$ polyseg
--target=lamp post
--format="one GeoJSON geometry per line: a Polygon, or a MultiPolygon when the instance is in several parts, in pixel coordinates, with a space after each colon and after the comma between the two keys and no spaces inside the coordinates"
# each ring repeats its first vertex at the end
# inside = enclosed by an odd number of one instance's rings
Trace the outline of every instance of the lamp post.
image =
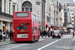
{"type": "Polygon", "coordinates": [[[45,28],[45,4],[46,0],[42,0],[42,29],[44,32],[45,28]]]}
{"type": "Polygon", "coordinates": [[[54,26],[55,24],[55,1],[53,0],[54,10],[54,26]]]}

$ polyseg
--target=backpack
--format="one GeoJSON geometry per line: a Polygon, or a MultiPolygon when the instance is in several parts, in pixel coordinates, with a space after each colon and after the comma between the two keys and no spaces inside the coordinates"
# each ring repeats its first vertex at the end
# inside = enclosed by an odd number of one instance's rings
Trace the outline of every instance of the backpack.
{"type": "Polygon", "coordinates": [[[3,34],[5,35],[7,33],[4,32],[3,34]]]}

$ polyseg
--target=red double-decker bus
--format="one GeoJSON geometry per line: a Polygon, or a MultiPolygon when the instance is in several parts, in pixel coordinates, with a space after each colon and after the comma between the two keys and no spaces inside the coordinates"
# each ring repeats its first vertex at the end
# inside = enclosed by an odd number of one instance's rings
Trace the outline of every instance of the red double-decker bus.
{"type": "Polygon", "coordinates": [[[32,42],[37,41],[38,41],[40,37],[39,30],[39,16],[31,12],[26,11],[24,12],[14,12],[13,23],[13,41],[17,41],[15,42],[20,41],[34,41],[32,42]]]}

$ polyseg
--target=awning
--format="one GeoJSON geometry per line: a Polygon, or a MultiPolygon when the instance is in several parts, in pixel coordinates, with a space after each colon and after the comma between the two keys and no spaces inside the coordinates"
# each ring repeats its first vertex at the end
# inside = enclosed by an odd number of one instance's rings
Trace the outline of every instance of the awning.
{"type": "Polygon", "coordinates": [[[60,27],[56,26],[51,26],[51,28],[58,29],[60,27]]]}

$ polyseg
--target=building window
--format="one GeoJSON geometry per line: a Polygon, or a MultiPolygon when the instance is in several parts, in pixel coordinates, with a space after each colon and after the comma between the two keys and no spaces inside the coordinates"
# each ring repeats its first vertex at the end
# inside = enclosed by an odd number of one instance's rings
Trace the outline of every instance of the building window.
{"type": "Polygon", "coordinates": [[[4,14],[6,11],[6,0],[4,0],[4,14]]]}
{"type": "Polygon", "coordinates": [[[22,8],[22,11],[24,11],[24,8],[22,8]]]}
{"type": "Polygon", "coordinates": [[[29,11],[29,8],[25,8],[25,11],[29,11]]]}
{"type": "Polygon", "coordinates": [[[11,3],[9,3],[9,15],[10,13],[11,3]]]}
{"type": "Polygon", "coordinates": [[[74,10],[69,10],[72,11],[74,10]]]}
{"type": "Polygon", "coordinates": [[[50,17],[50,12],[49,15],[50,17]]]}
{"type": "Polygon", "coordinates": [[[17,12],[18,10],[18,4],[17,6],[17,12]]]}
{"type": "Polygon", "coordinates": [[[32,4],[28,1],[27,1],[23,3],[22,6],[22,11],[28,11],[32,12],[32,4]]]}
{"type": "Polygon", "coordinates": [[[10,1],[12,0],[8,0],[10,1]]]}
{"type": "Polygon", "coordinates": [[[2,0],[0,0],[0,11],[1,13],[2,4],[2,0]]]}
{"type": "Polygon", "coordinates": [[[74,13],[71,14],[74,15],[74,13]]]}
{"type": "Polygon", "coordinates": [[[11,0],[9,0],[9,15],[11,11],[11,0]]]}
{"type": "Polygon", "coordinates": [[[32,12],[32,8],[30,8],[30,12],[32,12]]]}
{"type": "Polygon", "coordinates": [[[71,18],[74,19],[74,17],[71,18]]]}
{"type": "Polygon", "coordinates": [[[15,11],[15,5],[13,5],[13,14],[15,11]]]}
{"type": "Polygon", "coordinates": [[[73,19],[72,22],[74,22],[73,19]]]}
{"type": "Polygon", "coordinates": [[[47,21],[50,22],[50,19],[47,15],[47,21]]]}
{"type": "Polygon", "coordinates": [[[71,25],[74,26],[74,24],[71,25]]]}
{"type": "Polygon", "coordinates": [[[40,2],[36,2],[37,5],[40,5],[40,2]]]}

